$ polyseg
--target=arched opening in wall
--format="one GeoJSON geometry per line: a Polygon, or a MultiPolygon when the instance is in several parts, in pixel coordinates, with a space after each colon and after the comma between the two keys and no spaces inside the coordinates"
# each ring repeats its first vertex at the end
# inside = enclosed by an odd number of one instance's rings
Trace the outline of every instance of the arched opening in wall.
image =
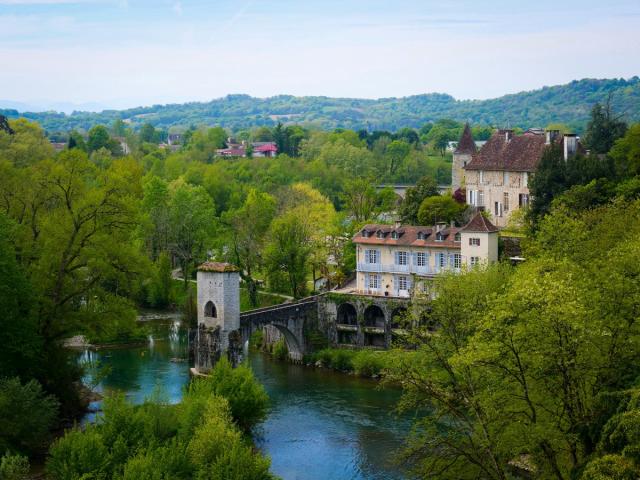
{"type": "Polygon", "coordinates": [[[212,301],[208,301],[205,305],[204,312],[204,316],[210,318],[216,318],[217,316],[217,311],[215,305],[212,301]]]}
{"type": "Polygon", "coordinates": [[[384,348],[386,346],[385,337],[385,316],[383,311],[378,305],[371,305],[365,310],[364,314],[365,326],[370,329],[375,328],[375,331],[365,331],[364,340],[365,346],[380,347],[384,348]]]}
{"type": "Polygon", "coordinates": [[[380,307],[376,305],[371,305],[365,310],[364,314],[365,326],[370,327],[382,328],[383,330],[385,327],[385,317],[384,313],[380,307]]]}
{"type": "Polygon", "coordinates": [[[344,303],[339,305],[337,311],[337,324],[355,326],[357,325],[357,312],[354,306],[348,303],[344,303]]]}
{"type": "Polygon", "coordinates": [[[355,345],[357,342],[357,332],[352,330],[340,330],[340,328],[337,332],[337,343],[344,345],[355,345]]]}
{"type": "Polygon", "coordinates": [[[303,359],[303,352],[301,347],[296,337],[289,329],[281,325],[273,324],[283,336],[285,340],[289,354],[290,359],[297,362],[301,362],[303,359]]]}

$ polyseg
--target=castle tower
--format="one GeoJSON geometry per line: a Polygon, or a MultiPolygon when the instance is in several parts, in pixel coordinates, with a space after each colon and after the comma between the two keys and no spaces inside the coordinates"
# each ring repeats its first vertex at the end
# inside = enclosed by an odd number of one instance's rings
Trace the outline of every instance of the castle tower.
{"type": "Polygon", "coordinates": [[[457,147],[453,154],[452,173],[452,193],[453,193],[464,185],[464,167],[472,160],[472,155],[476,153],[476,147],[469,124],[466,123],[457,147]]]}
{"type": "MultiPolygon", "coordinates": [[[[240,329],[240,314],[239,273],[236,267],[228,263],[206,262],[198,267],[197,276],[197,284],[198,326],[195,342],[195,370],[199,373],[205,373],[212,368],[220,355],[229,353],[230,347],[230,334],[240,329]]],[[[232,349],[237,348],[233,344],[232,349]]]]}

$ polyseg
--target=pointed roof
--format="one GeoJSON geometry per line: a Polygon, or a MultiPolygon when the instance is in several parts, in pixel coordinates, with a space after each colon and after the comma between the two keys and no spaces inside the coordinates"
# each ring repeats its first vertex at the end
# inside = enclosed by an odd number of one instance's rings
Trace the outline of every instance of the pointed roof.
{"type": "Polygon", "coordinates": [[[476,147],[470,127],[468,123],[466,123],[462,134],[457,147],[454,153],[461,154],[474,154],[476,151],[476,147]]]}
{"type": "Polygon", "coordinates": [[[473,218],[459,231],[464,232],[472,232],[491,233],[499,231],[499,229],[483,216],[481,212],[477,212],[473,218]]]}

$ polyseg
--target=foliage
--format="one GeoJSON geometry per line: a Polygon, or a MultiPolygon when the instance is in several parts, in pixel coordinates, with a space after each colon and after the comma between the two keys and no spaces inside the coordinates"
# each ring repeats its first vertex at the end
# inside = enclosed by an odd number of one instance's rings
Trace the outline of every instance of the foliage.
{"type": "MultiPolygon", "coordinates": [[[[52,445],[46,470],[52,479],[110,478],[139,479],[246,478],[265,480],[273,478],[269,472],[269,460],[254,451],[233,421],[234,407],[230,404],[245,404],[249,409],[250,401],[243,396],[249,393],[248,384],[258,385],[245,367],[235,371],[226,364],[215,379],[197,379],[189,386],[181,403],[177,405],[166,404],[159,397],[134,407],[121,396],[105,398],[104,414],[95,425],[91,425],[82,430],[75,428],[69,431],[52,445]],[[222,389],[227,397],[220,396],[222,389]]],[[[254,389],[253,393],[264,402],[266,395],[254,389]]],[[[264,407],[254,401],[251,406],[264,413],[264,407]]],[[[258,418],[252,413],[250,423],[258,418]]],[[[245,425],[248,417],[238,423],[245,425]]],[[[249,411],[239,408],[243,414],[249,411]]]]}
{"type": "Polygon", "coordinates": [[[421,225],[432,225],[438,222],[444,222],[449,223],[452,221],[460,221],[462,216],[466,209],[466,205],[458,203],[456,200],[449,196],[442,196],[438,195],[431,197],[425,198],[421,204],[418,213],[418,223],[421,225]]]}
{"type": "Polygon", "coordinates": [[[596,103],[591,110],[591,118],[587,126],[585,136],[585,143],[589,149],[595,153],[600,154],[605,154],[609,152],[617,139],[622,137],[625,133],[627,126],[625,122],[621,120],[622,115],[616,116],[613,111],[611,104],[611,93],[604,104],[596,103]]]}
{"type": "Polygon", "coordinates": [[[39,449],[50,428],[54,423],[58,410],[58,401],[53,397],[44,393],[40,384],[33,379],[23,385],[18,378],[0,378],[0,452],[12,452],[31,453],[39,449]]]}
{"type": "Polygon", "coordinates": [[[279,339],[272,347],[272,354],[275,359],[281,361],[285,361],[289,359],[289,353],[286,342],[283,338],[279,339]]]}
{"type": "Polygon", "coordinates": [[[325,368],[331,368],[343,372],[353,372],[357,375],[364,377],[375,377],[383,375],[392,361],[391,359],[406,354],[392,351],[376,351],[364,349],[360,350],[351,350],[331,348],[325,348],[311,355],[309,361],[314,364],[318,362],[325,368]]]}
{"type": "Polygon", "coordinates": [[[439,194],[436,182],[430,177],[423,177],[418,182],[415,187],[408,188],[399,209],[399,214],[404,223],[416,225],[418,222],[418,213],[421,205],[426,198],[437,196],[439,194]]]}
{"type": "Polygon", "coordinates": [[[29,462],[27,457],[19,455],[12,455],[6,452],[0,459],[0,480],[25,480],[28,478],[29,468],[29,462]]]}

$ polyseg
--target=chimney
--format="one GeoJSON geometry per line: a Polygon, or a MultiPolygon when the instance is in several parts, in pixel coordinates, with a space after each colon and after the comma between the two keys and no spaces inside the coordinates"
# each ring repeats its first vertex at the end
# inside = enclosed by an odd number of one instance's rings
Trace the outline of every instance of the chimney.
{"type": "Polygon", "coordinates": [[[566,162],[569,157],[575,155],[577,148],[577,139],[576,134],[565,134],[563,143],[564,145],[564,158],[566,162]]]}
{"type": "Polygon", "coordinates": [[[447,223],[445,222],[437,222],[436,225],[436,232],[440,232],[444,230],[446,227],[447,223]]]}
{"type": "Polygon", "coordinates": [[[400,228],[402,224],[400,220],[395,220],[394,224],[394,228],[397,229],[399,229],[400,228]]]}
{"type": "Polygon", "coordinates": [[[505,142],[507,142],[507,143],[512,139],[513,135],[513,130],[509,129],[505,129],[507,130],[504,130],[505,136],[505,142]]]}
{"type": "Polygon", "coordinates": [[[559,130],[552,129],[550,130],[546,130],[546,139],[545,144],[548,145],[552,144],[560,134],[559,130]]]}

